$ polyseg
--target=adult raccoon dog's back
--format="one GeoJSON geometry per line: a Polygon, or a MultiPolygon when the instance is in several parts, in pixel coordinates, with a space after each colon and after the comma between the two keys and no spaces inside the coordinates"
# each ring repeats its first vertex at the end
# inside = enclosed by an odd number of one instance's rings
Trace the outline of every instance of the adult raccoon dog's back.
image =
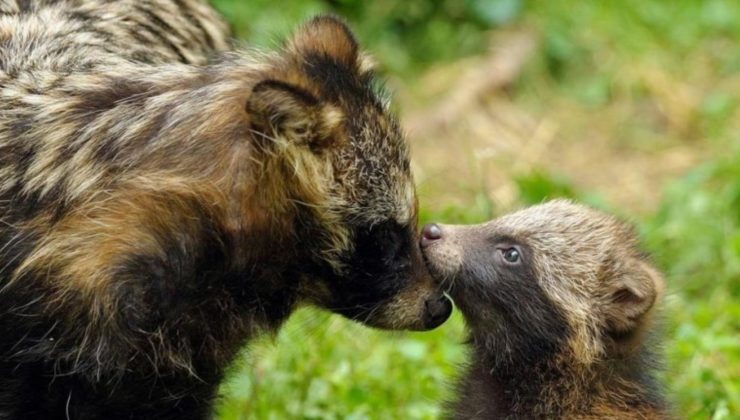
{"type": "Polygon", "coordinates": [[[416,240],[416,206],[407,148],[397,124],[373,89],[373,74],[347,27],[334,18],[320,17],[305,25],[282,50],[270,53],[251,51],[216,54],[227,48],[225,29],[211,9],[196,0],[102,2],[67,1],[0,2],[0,347],[0,418],[206,418],[224,369],[240,346],[257,332],[276,329],[299,303],[312,303],[376,327],[420,330],[437,326],[449,315],[450,307],[426,272],[416,240]]]}

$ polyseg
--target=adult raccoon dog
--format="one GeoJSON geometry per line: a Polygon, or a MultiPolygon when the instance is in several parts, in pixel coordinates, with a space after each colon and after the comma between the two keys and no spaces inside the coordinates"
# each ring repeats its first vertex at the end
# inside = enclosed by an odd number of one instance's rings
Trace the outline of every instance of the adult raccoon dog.
{"type": "Polygon", "coordinates": [[[664,291],[664,280],[637,248],[637,239],[631,228],[612,217],[584,206],[559,200],[526,209],[481,225],[469,226],[427,225],[422,243],[431,271],[450,287],[451,296],[464,315],[469,327],[473,361],[458,388],[458,400],[451,408],[451,416],[460,419],[531,418],[594,419],[668,418],[659,386],[654,378],[654,343],[648,342],[652,313],[664,291]]]}
{"type": "Polygon", "coordinates": [[[241,346],[258,332],[277,329],[299,303],[313,304],[379,328],[428,330],[444,322],[452,309],[427,272],[418,249],[416,203],[406,144],[397,123],[374,89],[374,77],[348,28],[334,17],[318,17],[301,28],[282,50],[269,53],[242,51],[228,53],[227,30],[212,9],[196,0],[133,1],[0,1],[0,358],[0,418],[207,418],[225,367],[241,346]]]}

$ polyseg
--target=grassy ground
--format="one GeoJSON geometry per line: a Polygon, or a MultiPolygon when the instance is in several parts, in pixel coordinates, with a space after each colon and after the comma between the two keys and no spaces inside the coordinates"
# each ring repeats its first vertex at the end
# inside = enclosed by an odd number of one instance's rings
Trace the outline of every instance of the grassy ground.
{"type": "MultiPolygon", "coordinates": [[[[346,15],[384,66],[404,119],[422,115],[454,88],[464,70],[484,64],[492,28],[496,34],[523,30],[537,40],[536,52],[512,85],[478,99],[452,125],[429,135],[411,134],[423,219],[457,223],[480,222],[513,208],[556,196],[571,196],[628,217],[638,224],[646,246],[668,277],[669,291],[664,307],[665,381],[677,413],[688,418],[730,419],[740,417],[740,128],[740,4],[730,0],[663,2],[594,2],[491,0],[450,1],[298,1],[284,2],[217,0],[216,4],[233,21],[238,35],[256,44],[271,45],[308,14],[330,10],[346,15]]],[[[464,325],[457,314],[441,328],[429,333],[394,333],[374,331],[307,307],[295,314],[276,338],[264,338],[246,350],[222,388],[224,397],[219,409],[220,419],[271,418],[436,418],[464,355],[464,325]]]]}

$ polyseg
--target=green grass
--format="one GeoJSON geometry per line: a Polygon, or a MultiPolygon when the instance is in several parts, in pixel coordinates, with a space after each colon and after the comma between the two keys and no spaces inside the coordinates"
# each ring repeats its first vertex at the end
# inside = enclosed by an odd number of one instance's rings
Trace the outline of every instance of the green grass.
{"type": "Polygon", "coordinates": [[[295,314],[275,339],[262,339],[243,354],[232,379],[223,387],[227,398],[220,411],[222,419],[258,418],[263,419],[303,418],[310,419],[435,418],[439,416],[440,402],[446,395],[446,384],[464,357],[462,322],[458,315],[432,333],[392,333],[372,330],[314,309],[304,309],[295,314]]]}
{"type": "Polygon", "coordinates": [[[667,274],[670,287],[666,308],[668,368],[665,377],[675,401],[679,403],[682,412],[698,418],[730,418],[730,413],[740,414],[740,153],[729,158],[718,160],[695,170],[691,175],[671,186],[660,211],[643,225],[648,245],[667,274]]]}
{"type": "MultiPolygon", "coordinates": [[[[535,203],[547,197],[569,196],[632,218],[637,222],[646,246],[668,278],[669,292],[664,305],[665,382],[677,413],[686,418],[723,419],[740,418],[740,112],[737,105],[740,92],[740,3],[729,0],[658,2],[631,0],[616,2],[442,0],[397,2],[386,0],[363,2],[351,0],[315,1],[215,0],[216,5],[231,19],[239,36],[257,45],[272,45],[305,17],[317,12],[334,10],[349,18],[365,45],[375,52],[386,71],[413,85],[420,79],[416,75],[432,63],[452,60],[484,49],[487,28],[508,24],[533,27],[543,39],[542,49],[509,94],[518,106],[543,113],[572,105],[591,110],[594,118],[573,124],[573,130],[606,130],[623,147],[652,152],[659,144],[678,144],[709,156],[708,161],[669,184],[656,213],[635,215],[616,203],[607,203],[598,191],[579,191],[566,177],[538,170],[516,178],[521,204],[535,203]],[[672,96],[683,88],[690,91],[689,99],[672,96]],[[622,115],[619,120],[603,122],[600,115],[622,115]]],[[[464,327],[458,314],[436,331],[424,333],[393,333],[372,330],[308,307],[297,312],[277,336],[264,338],[247,348],[222,387],[223,399],[218,411],[221,419],[347,418],[352,419],[437,418],[459,366],[465,360],[464,327]]],[[[468,206],[431,211],[422,201],[422,219],[466,224],[483,221],[499,213],[487,196],[480,192],[468,206]]]]}

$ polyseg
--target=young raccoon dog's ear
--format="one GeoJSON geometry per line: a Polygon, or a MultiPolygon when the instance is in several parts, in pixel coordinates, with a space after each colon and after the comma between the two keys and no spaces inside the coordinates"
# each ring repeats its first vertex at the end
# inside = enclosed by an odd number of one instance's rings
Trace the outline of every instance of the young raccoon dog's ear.
{"type": "Polygon", "coordinates": [[[646,321],[647,317],[663,293],[664,289],[664,280],[661,274],[647,263],[637,258],[633,258],[622,266],[618,273],[608,280],[605,312],[608,332],[612,337],[617,339],[631,337],[646,321]]]}
{"type": "Polygon", "coordinates": [[[337,108],[328,104],[322,104],[313,94],[298,86],[285,82],[269,79],[260,82],[255,85],[247,102],[246,109],[250,117],[251,127],[258,135],[258,141],[264,144],[274,143],[279,144],[283,143],[303,145],[317,151],[330,145],[337,137],[334,133],[342,120],[342,112],[337,108]]]}

